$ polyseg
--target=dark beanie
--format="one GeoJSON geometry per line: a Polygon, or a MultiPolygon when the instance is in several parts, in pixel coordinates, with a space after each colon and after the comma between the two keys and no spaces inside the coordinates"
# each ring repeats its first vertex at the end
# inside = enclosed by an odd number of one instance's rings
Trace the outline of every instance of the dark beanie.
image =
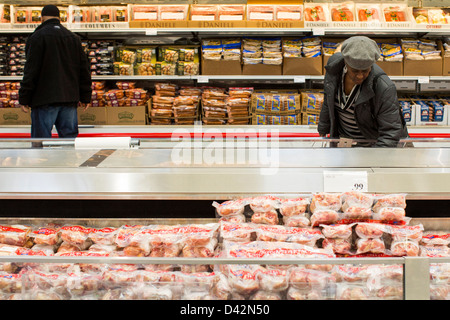
{"type": "Polygon", "coordinates": [[[58,8],[54,5],[48,5],[44,6],[41,12],[41,15],[42,17],[45,16],[60,17],[60,12],[58,8]]]}

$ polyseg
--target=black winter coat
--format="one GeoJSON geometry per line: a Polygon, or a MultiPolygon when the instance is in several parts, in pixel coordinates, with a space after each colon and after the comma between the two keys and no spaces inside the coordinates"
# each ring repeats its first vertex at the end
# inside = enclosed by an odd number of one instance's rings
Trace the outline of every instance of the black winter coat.
{"type": "MultiPolygon", "coordinates": [[[[408,132],[401,113],[395,85],[379,66],[374,64],[368,77],[362,84],[360,93],[355,103],[355,116],[357,124],[364,137],[368,140],[376,140],[375,147],[396,147],[399,140],[408,137],[408,132]]],[[[341,53],[336,53],[328,60],[324,84],[325,97],[319,120],[318,131],[321,135],[330,134],[330,138],[339,138],[338,131],[338,124],[337,115],[335,111],[335,97],[341,80],[343,68],[345,64],[341,53]]]]}
{"type": "Polygon", "coordinates": [[[23,78],[19,92],[19,103],[33,108],[45,105],[55,105],[59,104],[68,105],[72,104],[76,105],[79,101],[85,103],[90,103],[92,91],[91,84],[91,78],[87,56],[82,48],[81,41],[79,37],[61,25],[59,19],[51,19],[42,23],[27,40],[26,47],[26,60],[23,78]]]}

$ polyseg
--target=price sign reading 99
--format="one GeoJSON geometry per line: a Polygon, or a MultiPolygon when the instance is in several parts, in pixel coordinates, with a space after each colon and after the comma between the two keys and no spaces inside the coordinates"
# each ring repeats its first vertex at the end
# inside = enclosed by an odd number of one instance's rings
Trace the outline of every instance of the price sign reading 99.
{"type": "Polygon", "coordinates": [[[344,192],[351,191],[368,192],[368,180],[366,171],[324,171],[324,192],[344,192]]]}

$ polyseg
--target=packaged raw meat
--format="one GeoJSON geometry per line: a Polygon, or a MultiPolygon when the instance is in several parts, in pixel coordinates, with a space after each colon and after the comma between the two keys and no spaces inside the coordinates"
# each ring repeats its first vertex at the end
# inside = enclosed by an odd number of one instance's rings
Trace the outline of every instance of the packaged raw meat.
{"type": "Polygon", "coordinates": [[[325,238],[322,242],[322,247],[326,249],[330,249],[336,254],[351,254],[352,244],[351,238],[344,239],[340,238],[325,238]]]}
{"type": "Polygon", "coordinates": [[[419,245],[417,241],[410,241],[408,240],[404,241],[400,240],[402,241],[393,241],[391,244],[390,250],[393,255],[398,256],[418,256],[419,254],[419,245]]]}
{"type": "Polygon", "coordinates": [[[316,193],[312,195],[312,197],[310,206],[310,210],[313,214],[316,210],[321,209],[325,209],[337,211],[341,210],[342,202],[342,193],[316,193]]]}
{"type": "Polygon", "coordinates": [[[0,225],[0,243],[15,246],[25,246],[25,245],[29,239],[31,232],[31,227],[20,225],[0,225]]]}
{"type": "Polygon", "coordinates": [[[328,272],[324,272],[320,271],[307,269],[303,267],[295,267],[289,269],[289,282],[290,286],[299,289],[318,290],[322,290],[326,288],[330,283],[334,283],[334,279],[332,277],[328,272]]]}
{"type": "Polygon", "coordinates": [[[260,289],[260,282],[257,276],[258,270],[262,267],[255,265],[229,265],[227,269],[228,280],[231,290],[236,292],[241,295],[248,296],[260,289]]]}
{"type": "Polygon", "coordinates": [[[280,212],[283,216],[284,217],[288,217],[296,215],[304,215],[306,212],[307,208],[309,204],[309,200],[308,199],[300,198],[297,198],[293,199],[280,199],[280,203],[279,206],[280,212]]]}
{"type": "Polygon", "coordinates": [[[32,238],[34,243],[37,244],[56,245],[59,241],[59,228],[50,225],[46,227],[41,227],[34,230],[32,232],[30,235],[32,238]]]}
{"type": "Polygon", "coordinates": [[[130,10],[131,20],[134,21],[154,21],[158,20],[158,6],[156,5],[142,5],[132,4],[134,5],[130,5],[130,10]]]}
{"type": "Polygon", "coordinates": [[[355,9],[357,13],[358,19],[358,21],[363,22],[380,22],[381,20],[381,6],[377,4],[355,4],[355,9]]]}
{"type": "Polygon", "coordinates": [[[248,223],[236,223],[221,221],[220,224],[220,236],[223,241],[236,241],[247,242],[253,240],[255,232],[255,225],[248,223]]]}
{"type": "Polygon", "coordinates": [[[42,253],[47,256],[49,256],[54,255],[55,251],[55,247],[54,245],[44,244],[36,244],[29,250],[31,250],[37,253],[42,253]]]}
{"type": "Polygon", "coordinates": [[[330,210],[324,209],[316,209],[314,213],[312,214],[310,218],[312,228],[313,227],[318,226],[322,224],[333,224],[337,222],[340,218],[339,214],[337,211],[329,209],[330,210]]]}
{"type": "Polygon", "coordinates": [[[244,223],[246,222],[246,218],[244,214],[237,214],[239,215],[224,216],[219,219],[219,222],[226,221],[224,222],[239,223],[244,223]]]}
{"type": "Polygon", "coordinates": [[[372,216],[373,212],[372,212],[371,208],[370,208],[352,206],[346,208],[343,213],[342,216],[343,219],[368,219],[372,218],[372,216]]]}
{"type": "Polygon", "coordinates": [[[258,290],[257,292],[252,295],[249,299],[250,300],[282,300],[282,294],[278,292],[269,291],[265,290],[258,290]]]}
{"type": "Polygon", "coordinates": [[[420,225],[408,226],[403,226],[391,225],[387,226],[389,232],[391,236],[393,241],[399,241],[410,240],[418,242],[422,239],[424,229],[422,224],[418,224],[420,225]]]}
{"type": "Polygon", "coordinates": [[[290,287],[287,291],[286,296],[287,300],[323,300],[324,298],[322,295],[321,291],[317,290],[313,290],[305,289],[307,290],[302,289],[298,289],[294,287],[290,287]]]}
{"type": "Polygon", "coordinates": [[[109,227],[104,227],[106,228],[96,229],[94,228],[90,234],[89,232],[89,237],[92,241],[94,244],[98,244],[109,245],[115,244],[115,239],[117,232],[117,228],[109,227]]]}
{"type": "Polygon", "coordinates": [[[273,210],[267,211],[257,211],[252,214],[251,218],[251,222],[258,224],[277,225],[279,222],[278,214],[276,210],[274,208],[273,210]]]}
{"type": "Polygon", "coordinates": [[[384,16],[386,22],[402,22],[407,21],[406,6],[407,5],[401,4],[393,6],[389,4],[382,4],[382,8],[384,16]]]}
{"type": "Polygon", "coordinates": [[[321,229],[322,233],[325,237],[326,238],[334,238],[347,239],[351,237],[352,235],[352,229],[354,225],[355,224],[333,224],[329,225],[321,224],[322,225],[318,225],[323,229],[321,229]]]}
{"type": "Polygon", "coordinates": [[[386,248],[383,240],[379,238],[361,238],[357,240],[356,241],[356,250],[357,248],[356,254],[361,254],[372,253],[374,254],[385,253],[386,248]]]}
{"type": "Polygon", "coordinates": [[[406,207],[406,194],[391,194],[387,195],[380,195],[375,197],[375,203],[373,206],[373,211],[377,213],[379,212],[381,208],[388,207],[397,207],[405,209],[406,207]]]}
{"type": "Polygon", "coordinates": [[[288,288],[288,271],[283,269],[270,268],[266,268],[260,267],[257,271],[257,278],[259,282],[261,290],[272,292],[277,292],[282,291],[288,288]]]}
{"type": "Polygon", "coordinates": [[[336,294],[336,299],[339,300],[368,300],[369,298],[369,293],[367,288],[365,285],[345,284],[338,284],[336,294]]]}
{"type": "Polygon", "coordinates": [[[449,257],[450,255],[450,248],[446,246],[419,246],[420,252],[420,256],[429,257],[449,257]]]}
{"type": "Polygon", "coordinates": [[[305,21],[327,21],[328,11],[328,4],[322,3],[324,4],[305,3],[304,6],[304,17],[305,21]]]}
{"type": "Polygon", "coordinates": [[[216,5],[206,5],[192,4],[191,7],[190,12],[190,16],[192,21],[213,21],[218,19],[218,6],[216,5]]]}
{"type": "Polygon", "coordinates": [[[311,225],[310,221],[308,217],[300,215],[295,215],[297,216],[284,217],[282,218],[283,222],[284,225],[290,227],[306,227],[311,225]]]}
{"type": "Polygon", "coordinates": [[[276,197],[270,196],[259,196],[261,197],[256,197],[250,198],[247,200],[250,206],[254,213],[263,212],[269,212],[279,208],[280,203],[280,199],[276,197]]]}
{"type": "Polygon", "coordinates": [[[257,239],[259,241],[273,241],[292,242],[313,247],[315,246],[317,241],[324,238],[320,230],[316,228],[295,228],[278,225],[256,225],[255,228],[257,239]]]}
{"type": "Polygon", "coordinates": [[[421,240],[420,239],[420,244],[424,246],[448,246],[450,243],[450,232],[444,231],[433,231],[429,230],[431,231],[425,231],[421,240]]]}
{"type": "Polygon", "coordinates": [[[60,228],[61,235],[61,240],[65,242],[70,245],[78,246],[81,250],[87,248],[90,244],[89,239],[89,235],[93,230],[93,229],[81,226],[71,225],[67,225],[69,226],[64,226],[60,228]]]}
{"type": "Polygon", "coordinates": [[[73,6],[72,9],[72,23],[86,23],[91,22],[93,21],[91,15],[91,7],[73,6]]]}
{"type": "Polygon", "coordinates": [[[398,207],[384,207],[379,209],[378,213],[374,213],[374,215],[373,216],[375,220],[388,221],[404,221],[406,217],[406,213],[404,208],[398,207]]]}
{"type": "Polygon", "coordinates": [[[389,232],[390,230],[385,224],[375,223],[357,223],[355,228],[355,232],[358,237],[363,239],[372,238],[379,238],[383,236],[383,234],[389,232]]]}
{"type": "Polygon", "coordinates": [[[213,202],[213,207],[215,207],[216,211],[219,216],[228,216],[239,215],[244,213],[245,206],[247,205],[247,201],[244,199],[238,199],[236,200],[232,200],[226,201],[220,204],[216,202],[213,202]]]}
{"type": "Polygon", "coordinates": [[[374,199],[373,195],[354,191],[349,191],[351,192],[346,192],[342,194],[342,211],[344,211],[350,207],[352,207],[371,208],[374,202],[374,199]]]}
{"type": "Polygon", "coordinates": [[[332,273],[337,282],[365,284],[372,273],[368,265],[349,265],[339,265],[334,269],[333,273],[332,273]]]}
{"type": "Polygon", "coordinates": [[[354,14],[354,4],[349,2],[345,3],[335,4],[330,4],[331,16],[331,20],[333,21],[337,21],[348,22],[355,21],[354,14]]]}

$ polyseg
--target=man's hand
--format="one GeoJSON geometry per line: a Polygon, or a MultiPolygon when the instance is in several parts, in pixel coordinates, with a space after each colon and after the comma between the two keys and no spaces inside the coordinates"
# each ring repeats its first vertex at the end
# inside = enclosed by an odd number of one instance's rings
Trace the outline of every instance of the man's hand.
{"type": "Polygon", "coordinates": [[[25,106],[21,105],[21,108],[23,112],[28,113],[29,111],[29,106],[25,106]]]}
{"type": "Polygon", "coordinates": [[[80,102],[78,102],[78,107],[82,107],[84,110],[85,111],[89,108],[89,104],[84,103],[80,102]]]}

